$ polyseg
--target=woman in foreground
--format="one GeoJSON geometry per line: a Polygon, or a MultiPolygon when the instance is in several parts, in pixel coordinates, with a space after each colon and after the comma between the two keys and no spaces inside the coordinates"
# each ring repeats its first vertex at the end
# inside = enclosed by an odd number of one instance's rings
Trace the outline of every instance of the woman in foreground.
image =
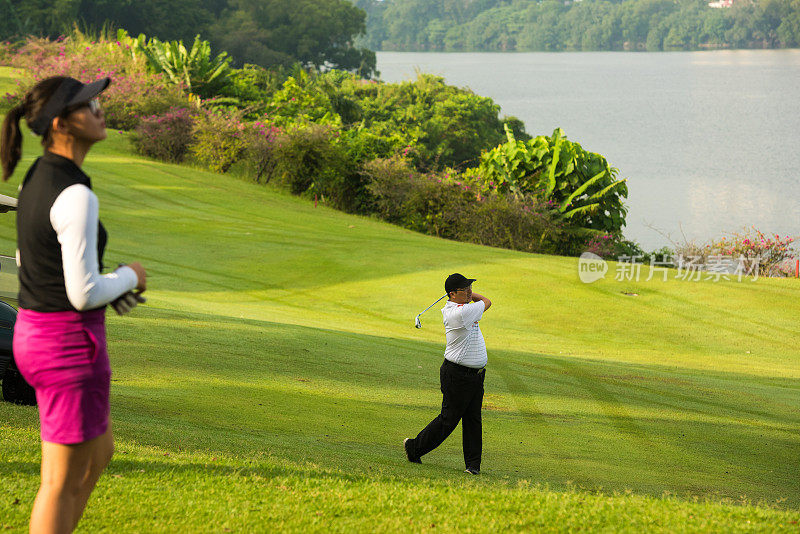
{"type": "Polygon", "coordinates": [[[70,77],[53,77],[38,82],[6,116],[0,137],[0,161],[5,181],[11,176],[21,156],[22,133],[18,124],[23,117],[32,131],[43,138],[44,153],[28,170],[19,192],[17,219],[17,258],[20,280],[19,309],[12,348],[20,372],[36,391],[41,427],[42,454],[40,487],[33,506],[30,523],[31,533],[68,533],[75,529],[98,478],[114,454],[109,415],[110,366],[106,344],[105,307],[110,303],[120,315],[144,300],[139,294],[146,289],[146,274],[140,263],[131,263],[102,276],[102,260],[108,236],[98,217],[98,201],[91,189],[91,179],[80,169],[92,145],[106,138],[105,121],[97,97],[110,83],[108,77],[86,85],[70,77]]]}

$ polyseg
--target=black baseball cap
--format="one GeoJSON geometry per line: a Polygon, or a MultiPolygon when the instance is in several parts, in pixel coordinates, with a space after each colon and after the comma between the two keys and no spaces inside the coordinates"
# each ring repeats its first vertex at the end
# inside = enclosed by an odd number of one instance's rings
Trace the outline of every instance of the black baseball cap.
{"type": "Polygon", "coordinates": [[[66,77],[48,100],[38,115],[30,125],[32,131],[38,135],[44,135],[52,123],[52,120],[60,115],[68,108],[74,105],[88,102],[97,96],[107,88],[111,81],[109,77],[101,78],[89,84],[85,84],[74,78],[66,77]]]}
{"type": "Polygon", "coordinates": [[[452,291],[467,287],[477,280],[475,279],[470,279],[466,277],[459,273],[455,273],[448,276],[445,282],[445,289],[448,294],[452,291]]]}

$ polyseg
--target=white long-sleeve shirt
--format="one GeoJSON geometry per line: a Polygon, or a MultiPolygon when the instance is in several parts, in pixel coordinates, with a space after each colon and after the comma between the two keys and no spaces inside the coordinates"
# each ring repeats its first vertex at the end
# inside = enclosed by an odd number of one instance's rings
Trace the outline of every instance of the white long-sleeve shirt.
{"type": "Polygon", "coordinates": [[[97,244],[99,213],[99,203],[95,194],[84,184],[74,184],[63,190],[56,199],[50,210],[50,221],[61,245],[64,280],[68,299],[75,308],[80,311],[98,308],[114,300],[123,294],[136,288],[138,279],[135,271],[129,267],[123,266],[111,273],[103,275],[99,274],[99,263],[97,255],[97,244]]]}

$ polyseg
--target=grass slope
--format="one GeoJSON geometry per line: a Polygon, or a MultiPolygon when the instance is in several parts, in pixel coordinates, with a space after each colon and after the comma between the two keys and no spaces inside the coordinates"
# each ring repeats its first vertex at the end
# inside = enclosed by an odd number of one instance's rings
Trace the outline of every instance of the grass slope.
{"type": "MultiPolygon", "coordinates": [[[[533,255],[440,240],[338,212],[238,180],[131,156],[124,135],[112,131],[84,165],[101,200],[101,217],[111,234],[106,264],[139,259],[151,273],[149,303],[126,318],[108,317],[113,369],[112,408],[118,452],[91,501],[82,524],[85,531],[365,530],[524,530],[797,531],[799,522],[800,370],[797,280],[760,280],[756,282],[617,282],[612,277],[588,286],[578,280],[575,259],[533,255]],[[440,295],[443,276],[457,270],[478,278],[475,288],[495,302],[482,323],[490,354],[484,411],[484,471],[480,478],[464,478],[459,430],[420,466],[405,463],[400,442],[436,416],[443,334],[436,308],[423,317],[423,331],[413,329],[413,316],[440,295]]],[[[0,528],[23,531],[38,482],[38,423],[35,409],[0,404],[0,528]]],[[[0,192],[12,195],[40,146],[29,134],[20,170],[0,192]]],[[[0,217],[0,252],[14,249],[13,217],[0,217]]]]}

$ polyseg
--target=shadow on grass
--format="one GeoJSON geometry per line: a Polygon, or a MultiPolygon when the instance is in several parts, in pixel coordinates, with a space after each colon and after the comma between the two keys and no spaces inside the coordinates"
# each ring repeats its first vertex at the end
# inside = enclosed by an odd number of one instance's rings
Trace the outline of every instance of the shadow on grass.
{"type": "MultiPolygon", "coordinates": [[[[148,322],[142,335],[142,323],[134,321],[114,324],[112,410],[123,438],[174,450],[183,445],[199,451],[221,450],[234,456],[264,450],[295,461],[311,461],[350,469],[361,478],[398,471],[409,477],[400,448],[402,437],[412,436],[439,411],[438,370],[443,344],[349,333],[248,319],[143,308],[140,317],[148,322]]],[[[771,501],[786,497],[788,506],[800,504],[792,452],[800,449],[800,439],[794,431],[800,424],[800,383],[790,379],[753,377],[740,373],[678,369],[667,364],[633,364],[524,352],[491,350],[486,383],[487,400],[484,411],[486,479],[533,479],[563,487],[569,480],[583,485],[657,495],[667,491],[736,497],[742,494],[771,501]]],[[[457,433],[430,457],[424,476],[442,476],[460,463],[460,441],[457,433]]],[[[25,418],[13,418],[12,425],[25,426],[25,418]]]]}

